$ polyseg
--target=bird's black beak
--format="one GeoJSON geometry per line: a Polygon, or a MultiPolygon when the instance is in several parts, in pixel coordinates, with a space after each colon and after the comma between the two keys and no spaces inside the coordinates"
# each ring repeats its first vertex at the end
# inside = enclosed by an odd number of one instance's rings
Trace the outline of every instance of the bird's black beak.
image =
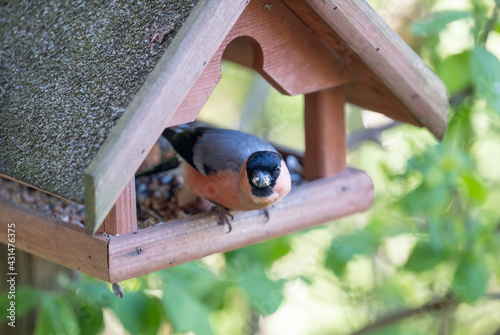
{"type": "Polygon", "coordinates": [[[253,175],[252,179],[252,183],[257,187],[260,188],[264,188],[268,187],[271,183],[271,177],[269,173],[260,171],[256,171],[253,175]]]}

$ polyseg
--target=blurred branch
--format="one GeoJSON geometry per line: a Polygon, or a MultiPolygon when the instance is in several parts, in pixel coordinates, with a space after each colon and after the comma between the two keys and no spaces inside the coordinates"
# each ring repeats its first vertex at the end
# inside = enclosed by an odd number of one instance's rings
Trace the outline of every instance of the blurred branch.
{"type": "MultiPolygon", "coordinates": [[[[411,317],[431,312],[438,313],[442,313],[450,308],[455,307],[461,302],[455,299],[451,293],[449,293],[441,298],[432,301],[420,307],[413,309],[405,310],[383,317],[371,324],[357,331],[350,334],[351,335],[363,335],[383,328],[411,317]]],[[[483,298],[495,300],[500,300],[500,293],[495,293],[491,294],[488,294],[483,298]]],[[[499,331],[493,335],[500,335],[500,329],[499,331]]]]}
{"type": "Polygon", "coordinates": [[[472,86],[470,86],[465,89],[464,90],[453,95],[449,98],[449,102],[450,106],[455,107],[456,107],[462,104],[468,98],[473,95],[473,90],[472,86]]]}
{"type": "Polygon", "coordinates": [[[351,150],[355,148],[365,141],[371,141],[380,144],[380,137],[383,132],[400,124],[397,120],[383,126],[375,128],[366,128],[354,132],[347,138],[346,143],[347,148],[351,150]]]}
{"type": "Polygon", "coordinates": [[[496,293],[494,294],[490,294],[486,295],[486,298],[493,300],[500,300],[500,293],[496,293]]]}
{"type": "Polygon", "coordinates": [[[485,45],[487,41],[490,32],[495,29],[496,23],[498,20],[500,8],[500,1],[495,1],[495,5],[492,16],[488,22],[485,28],[484,34],[479,42],[483,45],[485,45]]]}
{"type": "Polygon", "coordinates": [[[399,312],[386,316],[363,328],[351,334],[352,335],[360,335],[367,334],[385,327],[408,318],[421,314],[432,312],[441,312],[453,306],[456,306],[459,302],[451,294],[447,294],[447,295],[441,298],[432,301],[420,307],[414,309],[406,310],[399,312]]]}

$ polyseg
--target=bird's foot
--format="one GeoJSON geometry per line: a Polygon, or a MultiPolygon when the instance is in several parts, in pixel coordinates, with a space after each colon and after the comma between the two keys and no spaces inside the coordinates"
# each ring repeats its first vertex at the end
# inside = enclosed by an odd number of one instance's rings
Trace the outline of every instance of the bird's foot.
{"type": "Polygon", "coordinates": [[[269,208],[264,208],[263,211],[266,218],[266,224],[269,221],[270,217],[270,215],[269,208]]]}
{"type": "Polygon", "coordinates": [[[221,225],[227,224],[228,226],[228,231],[225,233],[230,233],[232,229],[232,226],[230,222],[229,218],[233,221],[234,217],[229,211],[229,209],[219,205],[215,205],[215,210],[218,214],[219,218],[218,224],[221,225]]]}
{"type": "Polygon", "coordinates": [[[122,298],[124,297],[124,292],[123,290],[118,283],[114,283],[113,285],[112,283],[112,289],[114,293],[117,297],[122,298]]]}

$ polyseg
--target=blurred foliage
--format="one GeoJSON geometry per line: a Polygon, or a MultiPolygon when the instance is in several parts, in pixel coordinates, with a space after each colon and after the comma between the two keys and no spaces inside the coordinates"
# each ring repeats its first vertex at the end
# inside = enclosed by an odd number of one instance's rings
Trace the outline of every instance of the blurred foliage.
{"type": "MultiPolygon", "coordinates": [[[[447,86],[451,102],[449,128],[443,141],[438,142],[425,130],[403,125],[388,130],[381,134],[380,143],[366,142],[348,154],[350,164],[366,170],[373,177],[377,196],[373,208],[367,212],[326,225],[163,271],[121,283],[125,290],[124,299],[116,298],[108,285],[84,275],[74,282],[60,275],[61,292],[47,292],[28,287],[17,287],[17,317],[21,318],[37,307],[36,334],[162,334],[191,332],[197,334],[348,334],[361,329],[357,334],[500,334],[500,328],[500,113],[500,46],[490,41],[500,41],[499,0],[440,1],[436,0],[396,2],[371,0],[376,9],[398,15],[412,7],[421,17],[407,28],[419,39],[415,49],[436,72],[447,86]]],[[[302,97],[284,97],[274,91],[268,92],[251,109],[260,116],[254,132],[298,149],[303,148],[302,97]]],[[[226,63],[223,67],[224,78],[202,114],[202,118],[229,127],[241,127],[239,111],[250,103],[244,93],[252,89],[256,74],[226,63]]],[[[366,124],[357,107],[349,107],[347,117],[348,132],[364,131],[366,124]]],[[[7,306],[6,294],[1,294],[0,305],[5,314],[7,306]]]]}

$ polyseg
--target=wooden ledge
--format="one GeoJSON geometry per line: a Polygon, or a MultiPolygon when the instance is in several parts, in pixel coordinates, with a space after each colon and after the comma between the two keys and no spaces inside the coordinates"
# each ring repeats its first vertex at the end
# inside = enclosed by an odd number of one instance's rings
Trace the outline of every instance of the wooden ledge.
{"type": "Polygon", "coordinates": [[[211,254],[225,252],[304,229],[358,212],[366,210],[371,204],[374,196],[372,182],[366,172],[349,168],[335,176],[308,182],[294,188],[290,194],[270,209],[270,218],[267,223],[262,211],[234,212],[233,228],[231,233],[226,234],[227,226],[218,225],[216,215],[211,213],[195,215],[184,219],[172,221],[118,236],[103,237],[92,237],[85,234],[83,228],[69,225],[40,213],[8,203],[0,203],[0,242],[7,245],[7,224],[14,221],[16,228],[16,248],[23,250],[76,270],[89,274],[102,280],[113,283],[136,277],[198,259],[211,254]]]}
{"type": "Polygon", "coordinates": [[[228,228],[217,224],[218,219],[215,214],[209,213],[196,215],[188,218],[150,227],[136,232],[111,238],[109,245],[109,268],[111,282],[117,282],[195,260],[211,254],[229,251],[294,232],[365,210],[370,206],[374,198],[371,178],[362,170],[348,169],[336,176],[309,182],[294,188],[291,193],[270,209],[270,218],[267,223],[263,211],[235,212],[231,233],[225,234],[228,228]]]}
{"type": "Polygon", "coordinates": [[[108,243],[103,236],[93,237],[86,235],[83,228],[73,224],[69,224],[34,210],[11,203],[0,201],[0,243],[6,244],[10,243],[16,248],[65,266],[69,268],[83,272],[108,282],[108,243]],[[15,223],[15,243],[8,242],[8,223],[15,223]]]}

